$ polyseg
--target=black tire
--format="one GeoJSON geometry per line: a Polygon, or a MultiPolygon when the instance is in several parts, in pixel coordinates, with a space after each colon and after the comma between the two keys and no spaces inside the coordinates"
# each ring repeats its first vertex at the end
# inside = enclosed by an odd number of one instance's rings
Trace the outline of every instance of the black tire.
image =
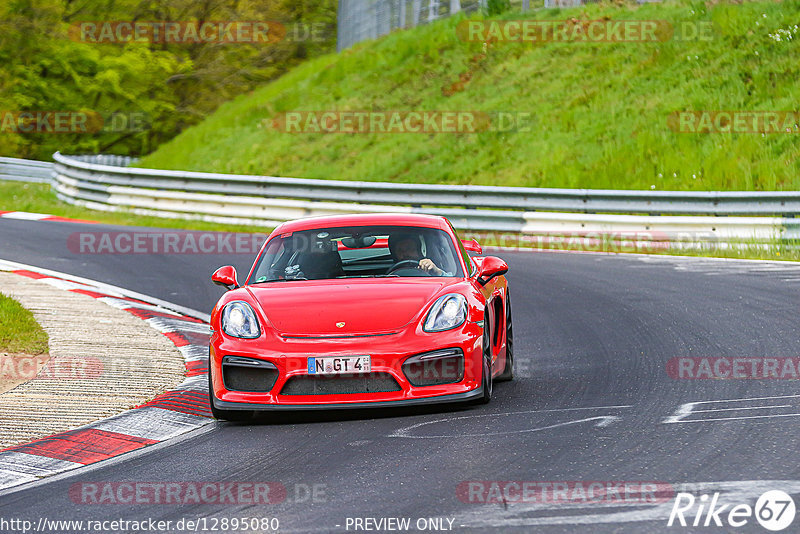
{"type": "Polygon", "coordinates": [[[218,420],[225,420],[233,422],[240,422],[247,421],[253,418],[255,412],[251,410],[227,410],[219,409],[214,406],[214,399],[211,375],[211,365],[209,360],[208,380],[210,409],[213,417],[218,420]]]}
{"type": "Polygon", "coordinates": [[[494,380],[499,381],[509,381],[513,380],[514,374],[513,336],[513,325],[511,311],[510,295],[506,292],[506,359],[503,372],[494,380]]]}
{"type": "Polygon", "coordinates": [[[489,335],[488,322],[486,318],[489,316],[485,313],[483,337],[482,380],[483,394],[478,400],[478,404],[488,404],[491,399],[493,386],[493,382],[491,364],[491,336],[489,335]]]}

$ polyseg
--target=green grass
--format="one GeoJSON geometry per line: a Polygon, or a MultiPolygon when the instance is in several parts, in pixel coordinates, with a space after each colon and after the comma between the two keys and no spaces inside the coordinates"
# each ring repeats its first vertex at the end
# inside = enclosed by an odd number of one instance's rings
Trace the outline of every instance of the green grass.
{"type": "Polygon", "coordinates": [[[48,352],[48,336],[35,320],[32,313],[24,308],[16,301],[0,293],[0,351],[9,353],[44,354],[48,352]]]}
{"type": "Polygon", "coordinates": [[[653,252],[657,254],[703,257],[710,257],[740,259],[786,261],[800,261],[800,248],[797,243],[776,242],[759,244],[744,242],[736,244],[731,248],[725,248],[715,247],[703,249],[669,248],[663,251],[653,252]]]}
{"type": "Polygon", "coordinates": [[[506,18],[564,20],[569,18],[651,20],[712,24],[711,40],[673,40],[657,43],[464,43],[455,34],[462,15],[360,44],[339,54],[314,58],[273,82],[227,103],[200,125],[188,129],[139,162],[144,167],[316,178],[432,183],[463,183],[545,187],[680,190],[795,190],[800,188],[800,144],[795,134],[706,134],[676,133],[667,125],[670,113],[691,110],[796,110],[800,85],[800,33],[794,40],[777,42],[768,35],[799,22],[799,2],[706,3],[682,0],[650,4],[599,3],[571,9],[543,9],[524,14],[507,14],[506,18]],[[294,134],[278,132],[269,125],[279,112],[295,110],[465,110],[531,112],[531,132],[452,134],[294,134]]]}
{"type": "Polygon", "coordinates": [[[58,199],[48,184],[42,184],[0,180],[0,211],[23,211],[35,213],[43,213],[70,218],[95,221],[110,224],[162,228],[236,232],[248,232],[271,231],[272,227],[266,226],[253,226],[213,223],[200,220],[189,220],[137,215],[129,212],[110,212],[95,210],[69,204],[58,199]]]}
{"type": "Polygon", "coordinates": [[[522,237],[515,234],[468,232],[462,234],[463,239],[475,239],[484,247],[499,247],[511,250],[531,251],[535,250],[554,251],[580,251],[614,253],[631,253],[661,255],[670,255],[760,260],[793,261],[800,261],[800,242],[774,240],[770,241],[741,240],[731,240],[724,245],[708,242],[698,246],[687,242],[682,246],[665,242],[650,244],[613,241],[609,238],[584,239],[578,236],[569,235],[533,236],[522,237]]]}

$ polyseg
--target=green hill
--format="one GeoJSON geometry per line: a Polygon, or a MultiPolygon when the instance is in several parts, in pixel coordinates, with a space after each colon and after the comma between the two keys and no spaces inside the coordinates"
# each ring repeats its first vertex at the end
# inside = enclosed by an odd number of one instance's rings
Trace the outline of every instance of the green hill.
{"type": "Polygon", "coordinates": [[[323,56],[305,63],[271,83],[227,103],[198,126],[192,127],[141,161],[143,167],[318,178],[436,183],[461,183],[583,188],[708,190],[800,190],[800,142],[796,120],[792,133],[678,133],[669,114],[681,111],[796,111],[800,94],[800,2],[703,3],[685,2],[641,5],[596,4],[580,8],[505,15],[508,19],[668,21],[678,32],[663,42],[464,42],[456,31],[466,19],[462,15],[365,43],[339,54],[323,56]],[[530,113],[527,131],[462,133],[284,133],[272,124],[283,112],[298,111],[388,111],[437,110],[530,113]],[[686,28],[707,28],[709,38],[691,38],[686,28]]]}

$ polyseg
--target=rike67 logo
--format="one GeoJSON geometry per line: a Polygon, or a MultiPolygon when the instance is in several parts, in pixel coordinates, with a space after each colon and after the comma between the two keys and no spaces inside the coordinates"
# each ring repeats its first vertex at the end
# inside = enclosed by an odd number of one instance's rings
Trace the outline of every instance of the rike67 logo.
{"type": "Polygon", "coordinates": [[[796,513],[795,504],[791,496],[781,490],[771,490],[762,494],[757,500],[754,507],[744,503],[736,504],[720,504],[720,493],[716,492],[711,496],[705,493],[698,496],[683,492],[677,494],[666,526],[717,527],[726,526],[736,528],[743,527],[754,519],[764,528],[771,531],[780,531],[785,529],[793,523],[796,513]]]}

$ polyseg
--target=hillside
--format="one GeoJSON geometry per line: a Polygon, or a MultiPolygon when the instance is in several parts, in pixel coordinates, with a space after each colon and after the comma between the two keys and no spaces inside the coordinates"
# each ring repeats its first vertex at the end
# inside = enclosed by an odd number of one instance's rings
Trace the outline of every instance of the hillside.
{"type": "Polygon", "coordinates": [[[658,42],[466,42],[458,37],[467,19],[456,17],[359,45],[340,54],[322,56],[297,67],[279,79],[226,103],[199,125],[188,129],[139,163],[146,167],[317,178],[435,183],[462,183],[583,188],[710,190],[749,190],[800,189],[800,145],[796,120],[793,133],[680,133],[670,113],[685,111],[797,111],[800,88],[800,40],[795,24],[800,23],[800,2],[707,3],[685,2],[641,5],[594,4],[580,8],[505,15],[505,19],[667,21],[685,37],[690,37],[687,28],[707,28],[706,38],[683,39],[676,35],[658,42]],[[449,111],[529,113],[527,131],[459,133],[286,133],[280,129],[282,113],[296,111],[449,111]]]}

